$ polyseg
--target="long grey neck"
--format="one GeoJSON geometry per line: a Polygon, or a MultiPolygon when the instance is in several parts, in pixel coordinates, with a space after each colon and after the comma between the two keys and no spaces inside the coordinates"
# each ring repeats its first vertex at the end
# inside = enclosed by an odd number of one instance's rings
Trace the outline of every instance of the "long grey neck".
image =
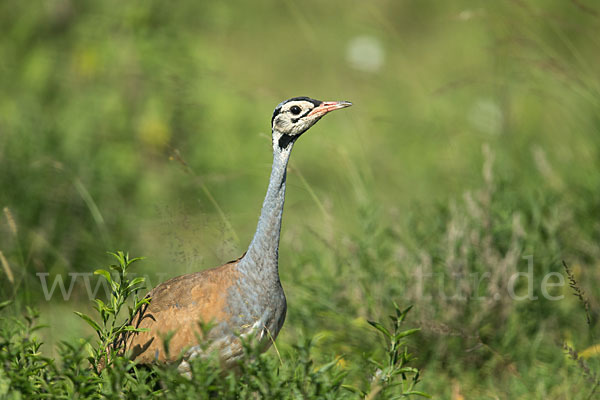
{"type": "Polygon", "coordinates": [[[283,210],[285,197],[286,177],[286,171],[293,144],[292,142],[284,149],[279,148],[278,140],[273,140],[273,162],[271,176],[259,219],[256,232],[246,253],[240,262],[239,267],[249,273],[256,273],[261,276],[274,276],[278,278],[278,251],[283,210]]]}

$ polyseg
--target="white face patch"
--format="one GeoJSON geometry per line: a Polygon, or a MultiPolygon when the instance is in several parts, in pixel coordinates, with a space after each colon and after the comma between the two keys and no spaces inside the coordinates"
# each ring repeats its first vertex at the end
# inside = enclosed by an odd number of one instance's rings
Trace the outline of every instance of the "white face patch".
{"type": "Polygon", "coordinates": [[[307,97],[296,97],[280,103],[275,109],[272,118],[272,135],[274,151],[278,148],[281,150],[286,149],[291,150],[293,143],[305,132],[325,115],[330,112],[339,109],[353,105],[349,102],[345,101],[329,101],[325,102],[307,97]]]}
{"type": "Polygon", "coordinates": [[[320,118],[312,118],[307,115],[316,107],[312,102],[301,100],[295,100],[283,104],[278,114],[274,117],[273,124],[273,129],[285,135],[291,136],[293,137],[301,134],[312,126],[320,118]]]}

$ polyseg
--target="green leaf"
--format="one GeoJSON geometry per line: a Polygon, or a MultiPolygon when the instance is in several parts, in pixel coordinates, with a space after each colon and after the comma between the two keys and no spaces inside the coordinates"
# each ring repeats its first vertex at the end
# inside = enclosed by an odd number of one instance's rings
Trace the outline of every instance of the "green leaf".
{"type": "MultiPolygon", "coordinates": [[[[406,316],[413,306],[411,306],[413,305],[409,306],[404,310],[400,312],[398,319],[399,322],[403,322],[406,316]]],[[[397,314],[400,309],[398,307],[396,303],[395,305],[397,314]]]]}
{"type": "Polygon", "coordinates": [[[368,361],[376,366],[380,369],[382,370],[386,367],[383,364],[371,358],[370,358],[366,361],[368,361]]]}
{"type": "Polygon", "coordinates": [[[147,328],[137,328],[133,326],[129,325],[126,325],[122,327],[123,332],[124,331],[133,332],[139,332],[146,331],[149,329],[147,328]]]}
{"type": "Polygon", "coordinates": [[[402,338],[416,333],[420,331],[422,329],[418,328],[414,328],[416,329],[411,329],[400,332],[395,335],[395,339],[396,341],[402,338]]]}
{"type": "Polygon", "coordinates": [[[49,325],[43,324],[39,324],[41,325],[36,325],[30,328],[30,332],[33,332],[38,330],[41,329],[49,327],[49,325]]]}
{"type": "Polygon", "coordinates": [[[127,260],[127,265],[133,264],[135,262],[140,261],[145,259],[145,257],[138,257],[131,259],[127,260]]]}
{"type": "Polygon", "coordinates": [[[11,304],[12,304],[13,301],[11,300],[6,300],[8,301],[1,302],[0,305],[0,310],[4,309],[6,307],[11,304]]]}
{"type": "Polygon", "coordinates": [[[107,253],[113,256],[122,264],[124,259],[126,257],[122,251],[119,251],[115,252],[109,252],[107,253]]]}
{"type": "Polygon", "coordinates": [[[102,331],[100,327],[92,318],[87,315],[80,312],[75,311],[74,313],[87,322],[97,333],[100,337],[102,331]]]}
{"type": "Polygon", "coordinates": [[[368,320],[367,322],[382,333],[389,338],[392,338],[392,336],[388,330],[380,323],[375,321],[372,321],[368,320]]]}
{"type": "Polygon", "coordinates": [[[109,268],[118,272],[122,272],[123,269],[122,266],[113,264],[108,267],[111,267],[109,268]]]}
{"type": "Polygon", "coordinates": [[[336,358],[328,363],[327,363],[319,368],[317,371],[317,373],[322,373],[326,372],[336,365],[342,357],[341,356],[337,356],[336,358]]]}
{"type": "MultiPolygon", "coordinates": [[[[132,280],[127,287],[127,289],[130,289],[137,285],[145,282],[145,278],[143,277],[137,277],[132,280]]],[[[142,287],[138,288],[135,289],[142,289],[142,287]]]]}
{"type": "Polygon", "coordinates": [[[98,312],[101,312],[106,309],[106,305],[104,303],[101,299],[94,299],[96,306],[95,307],[98,312]]]}
{"type": "Polygon", "coordinates": [[[94,274],[103,276],[109,283],[112,283],[112,279],[110,274],[108,271],[101,269],[97,269],[99,270],[94,271],[94,274]]]}
{"type": "Polygon", "coordinates": [[[412,391],[404,393],[406,395],[416,395],[428,398],[432,398],[432,396],[426,393],[419,391],[412,391]]]}
{"type": "Polygon", "coordinates": [[[393,303],[396,313],[397,318],[401,318],[400,317],[402,313],[402,311],[401,309],[395,301],[393,301],[393,303]]]}
{"type": "Polygon", "coordinates": [[[360,397],[364,397],[368,394],[366,392],[359,389],[353,386],[343,384],[341,387],[349,391],[360,395],[360,397]]]}
{"type": "Polygon", "coordinates": [[[339,385],[347,376],[349,373],[349,371],[344,371],[340,373],[332,380],[331,384],[335,386],[339,385]]]}
{"type": "Polygon", "coordinates": [[[418,373],[419,371],[418,369],[411,367],[405,367],[401,368],[394,370],[393,374],[395,375],[403,373],[418,373]]]}
{"type": "Polygon", "coordinates": [[[135,332],[133,333],[148,332],[150,328],[137,328],[133,326],[129,325],[124,325],[114,330],[114,334],[116,335],[120,334],[124,332],[135,332]]]}
{"type": "Polygon", "coordinates": [[[146,304],[150,304],[151,299],[150,297],[146,297],[138,301],[135,305],[135,311],[137,311],[142,305],[146,304]]]}

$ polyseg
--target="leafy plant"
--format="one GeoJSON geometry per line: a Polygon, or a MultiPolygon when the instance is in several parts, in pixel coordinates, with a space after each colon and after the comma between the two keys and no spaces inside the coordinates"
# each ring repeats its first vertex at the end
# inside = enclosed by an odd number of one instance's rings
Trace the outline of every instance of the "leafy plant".
{"type": "MultiPolygon", "coordinates": [[[[578,352],[568,342],[563,342],[562,348],[569,359],[571,359],[577,366],[588,383],[592,385],[589,396],[590,400],[594,396],[600,384],[600,377],[597,372],[590,367],[578,352]]],[[[564,268],[569,282],[569,286],[581,305],[585,314],[588,329],[590,330],[590,335],[593,339],[591,310],[589,301],[583,290],[578,283],[573,272],[564,260],[562,263],[564,268]]]]}
{"type": "MultiPolygon", "coordinates": [[[[40,352],[41,343],[33,334],[44,325],[37,325],[39,313],[32,309],[27,307],[22,319],[13,317],[7,318],[0,318],[0,365],[0,397],[4,398],[14,393],[14,388],[18,388],[19,392],[27,397],[37,393],[51,392],[59,384],[53,378],[55,366],[52,359],[42,356],[40,352]]],[[[0,303],[0,309],[8,306],[9,302],[0,303]]]]}
{"type": "Polygon", "coordinates": [[[101,317],[99,323],[86,314],[79,312],[74,312],[94,329],[99,339],[97,345],[93,346],[92,355],[89,359],[90,363],[97,373],[105,366],[111,364],[119,349],[111,346],[119,336],[126,332],[140,332],[144,329],[132,327],[129,323],[137,312],[145,305],[149,304],[150,298],[138,298],[138,291],[145,289],[143,277],[137,277],[130,280],[128,270],[133,263],[143,258],[137,258],[130,259],[128,254],[118,250],[116,253],[109,253],[117,259],[118,263],[110,265],[110,269],[117,272],[117,280],[114,279],[109,271],[100,269],[93,273],[103,277],[110,284],[111,295],[107,304],[99,299],[95,299],[95,308],[101,317]],[[121,312],[128,301],[133,296],[133,306],[127,306],[127,317],[121,320],[121,312]]]}
{"type": "MultiPolygon", "coordinates": [[[[40,351],[42,343],[33,335],[42,325],[37,324],[38,313],[28,307],[22,318],[0,318],[0,398],[61,398],[65,399],[136,398],[159,397],[169,399],[197,398],[250,399],[262,398],[275,399],[313,399],[376,398],[387,399],[427,394],[413,390],[419,379],[419,370],[409,365],[414,359],[407,349],[406,338],[419,329],[400,329],[410,308],[401,310],[396,304],[391,329],[378,322],[369,322],[386,337],[386,359],[380,362],[363,357],[361,363],[371,363],[376,371],[364,374],[359,381],[349,377],[349,371],[339,356],[323,359],[314,354],[313,337],[303,338],[289,350],[276,357],[271,353],[262,353],[260,343],[250,338],[241,338],[245,352],[235,372],[223,370],[215,353],[189,360],[190,374],[182,375],[176,363],[168,365],[139,365],[118,353],[120,349],[114,343],[119,334],[136,330],[127,324],[134,314],[151,300],[137,297],[139,290],[143,289],[144,278],[129,278],[129,267],[140,258],[131,259],[125,252],[112,253],[118,262],[109,268],[117,273],[115,278],[106,270],[95,271],[107,280],[111,288],[110,298],[105,302],[95,298],[95,307],[101,317],[97,321],[84,313],[75,313],[96,330],[98,340],[91,344],[85,340],[59,343],[57,360],[43,356],[40,351]],[[86,358],[86,347],[91,347],[92,356],[86,358]],[[355,389],[352,383],[366,387],[366,390],[355,389]]],[[[166,349],[170,339],[168,335],[162,339],[166,349]]],[[[10,305],[9,301],[0,303],[0,310],[10,305]]],[[[211,328],[209,324],[199,326],[205,332],[211,328]]]]}
{"type": "MultiPolygon", "coordinates": [[[[402,325],[412,305],[403,310],[394,302],[395,314],[389,316],[392,323],[391,330],[381,323],[376,321],[368,321],[369,324],[382,333],[387,344],[386,349],[386,359],[382,362],[369,358],[369,362],[378,368],[370,381],[367,389],[363,391],[349,386],[344,386],[367,399],[371,399],[380,396],[387,398],[388,391],[400,389],[399,396],[404,397],[415,395],[426,397],[432,397],[426,393],[414,389],[420,378],[420,370],[407,365],[416,359],[408,350],[406,338],[420,331],[420,328],[402,329],[402,325]]],[[[394,393],[390,393],[395,398],[399,397],[394,393]]]]}

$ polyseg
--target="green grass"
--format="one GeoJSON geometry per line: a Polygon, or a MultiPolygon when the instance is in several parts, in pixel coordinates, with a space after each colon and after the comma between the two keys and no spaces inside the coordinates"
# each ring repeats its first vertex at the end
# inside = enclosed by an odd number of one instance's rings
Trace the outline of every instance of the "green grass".
{"type": "MultiPolygon", "coordinates": [[[[78,2],[61,0],[0,3],[0,186],[0,301],[13,300],[2,315],[19,318],[28,306],[39,310],[44,328],[35,332],[45,358],[78,357],[79,340],[94,335],[72,311],[93,312],[81,274],[68,301],[56,293],[47,302],[38,273],[63,278],[67,288],[73,273],[90,273],[106,264],[106,251],[120,247],[147,258],[137,270],[153,285],[173,276],[214,266],[240,256],[252,237],[271,168],[269,117],[277,102],[296,95],[354,102],[353,108],[328,116],[298,142],[291,160],[280,253],[281,279],[288,298],[289,315],[277,342],[286,369],[302,355],[298,347],[311,340],[310,359],[320,366],[339,358],[347,384],[366,382],[366,358],[383,356],[385,348],[366,320],[385,321],[394,301],[403,307],[414,305],[407,322],[422,329],[408,345],[422,374],[418,388],[438,398],[590,398],[600,367],[599,356],[589,349],[598,342],[600,231],[600,135],[600,22],[595,2],[546,0],[511,1],[293,2],[165,3],[78,2]],[[369,36],[381,45],[384,61],[376,71],[357,70],[347,58],[348,46],[359,36],[369,36]],[[589,324],[583,304],[569,287],[563,259],[570,268],[589,306],[589,324]],[[542,283],[557,283],[561,274],[565,283],[542,292],[542,283]],[[71,342],[72,350],[59,350],[61,341],[71,342]],[[583,355],[580,363],[563,344],[583,355]]],[[[277,353],[270,349],[264,362],[278,364],[277,353]]],[[[89,277],[93,289],[100,277],[89,277]]]]}
{"type": "MultiPolygon", "coordinates": [[[[57,360],[46,357],[40,353],[41,342],[33,335],[43,326],[37,324],[38,313],[28,307],[23,318],[0,318],[0,363],[4,367],[0,379],[0,395],[9,399],[30,398],[144,398],[157,397],[177,399],[190,398],[260,398],[278,399],[301,398],[378,398],[393,399],[417,396],[430,398],[428,394],[416,389],[420,374],[418,369],[410,365],[415,358],[408,350],[406,339],[421,329],[402,329],[410,307],[403,310],[394,302],[395,313],[390,315],[391,325],[369,320],[370,325],[382,334],[386,343],[383,358],[363,356],[363,360],[369,367],[364,369],[361,381],[345,379],[349,375],[343,366],[343,358],[339,356],[322,365],[316,365],[311,350],[313,339],[305,339],[282,358],[275,345],[279,360],[262,355],[260,349],[262,345],[241,338],[244,349],[244,356],[234,371],[221,370],[216,355],[209,352],[209,343],[202,343],[205,356],[187,360],[190,372],[181,375],[176,363],[169,365],[141,366],[129,359],[130,350],[119,346],[125,332],[142,331],[127,324],[142,307],[152,301],[148,298],[138,298],[137,293],[143,289],[144,278],[131,276],[131,264],[138,260],[121,251],[112,254],[118,262],[109,266],[114,273],[104,270],[95,271],[112,289],[107,302],[95,298],[97,317],[78,312],[74,312],[93,329],[98,337],[93,340],[78,340],[76,344],[65,341],[60,342],[57,360]]],[[[169,358],[170,333],[162,338],[165,351],[169,358]]],[[[211,326],[202,323],[199,327],[205,337],[211,326]]],[[[0,310],[10,305],[10,300],[0,304],[0,310]]]]}

